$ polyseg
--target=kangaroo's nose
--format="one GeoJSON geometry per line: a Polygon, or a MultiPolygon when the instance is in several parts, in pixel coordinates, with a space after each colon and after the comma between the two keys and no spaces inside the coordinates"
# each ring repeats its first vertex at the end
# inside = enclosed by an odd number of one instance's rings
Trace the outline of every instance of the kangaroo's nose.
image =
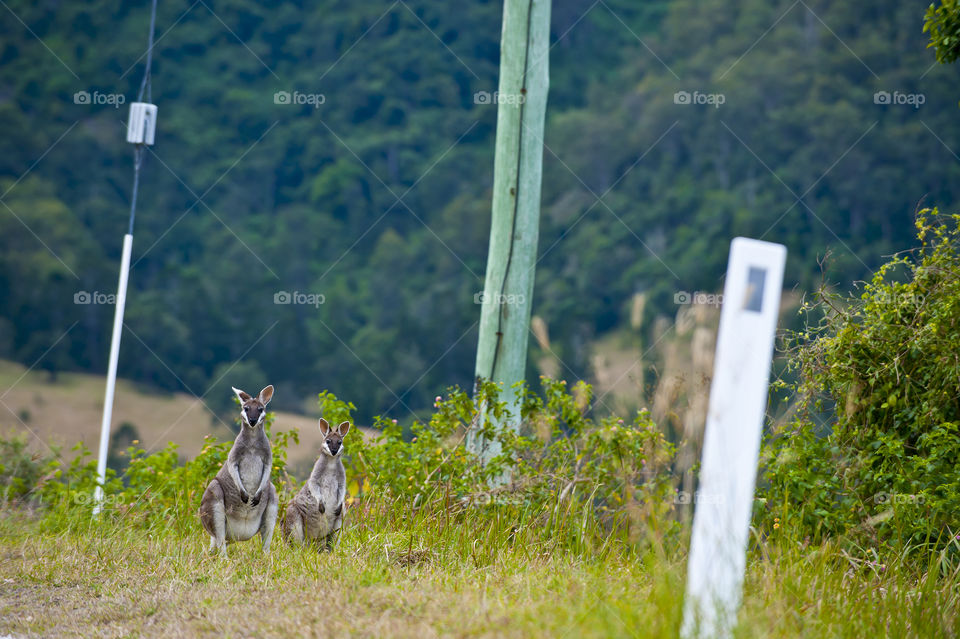
{"type": "Polygon", "coordinates": [[[336,443],[331,443],[327,444],[329,448],[331,453],[335,455],[338,452],[340,445],[336,443]]]}

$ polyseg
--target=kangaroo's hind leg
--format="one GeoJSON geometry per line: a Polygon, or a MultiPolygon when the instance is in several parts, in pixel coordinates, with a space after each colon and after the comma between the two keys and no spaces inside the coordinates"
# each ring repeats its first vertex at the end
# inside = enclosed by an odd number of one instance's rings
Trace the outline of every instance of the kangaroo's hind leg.
{"type": "Polygon", "coordinates": [[[293,502],[287,508],[284,520],[284,526],[283,530],[285,539],[292,544],[303,545],[305,541],[305,526],[302,515],[293,502]]]}
{"type": "Polygon", "coordinates": [[[223,492],[219,482],[215,477],[208,485],[203,494],[200,507],[200,517],[203,527],[211,535],[211,552],[218,549],[221,556],[226,558],[226,516],[223,492]]]}
{"type": "Polygon", "coordinates": [[[325,550],[332,552],[337,544],[339,540],[342,524],[343,517],[342,516],[342,504],[337,509],[338,515],[329,534],[325,537],[325,550]]]}
{"type": "Polygon", "coordinates": [[[275,489],[272,483],[268,483],[267,492],[267,504],[263,514],[261,522],[260,533],[263,544],[263,551],[268,554],[277,517],[279,500],[275,489]]]}

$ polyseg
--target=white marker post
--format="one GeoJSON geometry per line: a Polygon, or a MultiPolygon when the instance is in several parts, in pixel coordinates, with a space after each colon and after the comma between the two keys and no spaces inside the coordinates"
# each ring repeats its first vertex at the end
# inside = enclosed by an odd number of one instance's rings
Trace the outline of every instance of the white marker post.
{"type": "Polygon", "coordinates": [[[726,278],[704,442],[703,455],[688,565],[687,588],[681,636],[686,639],[731,637],[740,603],[760,442],[766,406],[775,332],[778,318],[786,252],[785,246],[744,238],[735,238],[732,243],[726,278]]]}
{"type": "Polygon", "coordinates": [[[119,353],[124,313],[133,236],[128,233],[124,237],[113,328],[104,403],[104,409],[101,427],[101,434],[98,455],[98,466],[97,470],[99,482],[95,489],[93,515],[100,513],[103,497],[103,485],[105,481],[109,442],[119,353]]]}

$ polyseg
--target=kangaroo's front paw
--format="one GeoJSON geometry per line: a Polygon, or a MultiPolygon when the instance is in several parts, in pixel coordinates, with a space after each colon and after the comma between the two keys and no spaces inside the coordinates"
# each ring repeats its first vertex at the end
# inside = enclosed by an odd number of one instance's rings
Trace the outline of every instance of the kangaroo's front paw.
{"type": "Polygon", "coordinates": [[[262,496],[262,492],[257,492],[254,496],[252,500],[251,505],[255,507],[259,504],[262,496]]]}
{"type": "Polygon", "coordinates": [[[241,489],[240,496],[243,503],[248,503],[249,501],[249,495],[247,494],[245,490],[241,489]]]}

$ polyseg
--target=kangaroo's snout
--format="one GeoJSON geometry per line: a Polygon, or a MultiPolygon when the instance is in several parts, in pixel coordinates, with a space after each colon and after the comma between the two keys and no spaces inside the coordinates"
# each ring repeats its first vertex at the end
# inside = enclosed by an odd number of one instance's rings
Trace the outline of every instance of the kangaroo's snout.
{"type": "Polygon", "coordinates": [[[244,407],[244,412],[246,416],[247,420],[250,425],[256,425],[258,422],[263,411],[262,407],[255,403],[252,403],[244,407]]]}

